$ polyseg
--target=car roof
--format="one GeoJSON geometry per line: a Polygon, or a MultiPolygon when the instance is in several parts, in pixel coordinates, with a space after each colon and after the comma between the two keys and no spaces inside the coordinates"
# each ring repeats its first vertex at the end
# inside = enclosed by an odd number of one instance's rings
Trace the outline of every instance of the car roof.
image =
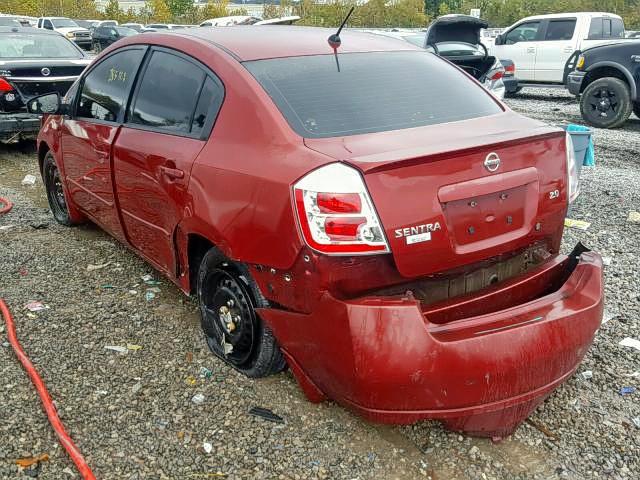
{"type": "MultiPolygon", "coordinates": [[[[333,50],[328,43],[329,36],[336,33],[336,29],[298,26],[286,26],[253,26],[207,27],[189,29],[170,34],[173,39],[175,35],[199,38],[217,45],[232,54],[240,61],[247,61],[271,58],[311,55],[333,54],[333,50]]],[[[349,30],[343,30],[340,36],[342,41],[338,53],[353,53],[357,52],[423,50],[407,42],[402,42],[379,35],[349,30]]]]}
{"type": "Polygon", "coordinates": [[[61,36],[58,32],[50,30],[28,27],[4,26],[0,26],[0,34],[5,33],[24,33],[40,35],[52,35],[61,36]]]}
{"type": "Polygon", "coordinates": [[[586,17],[590,18],[595,17],[622,18],[620,16],[615,14],[604,12],[576,12],[574,13],[560,13],[540,15],[531,16],[521,19],[517,23],[527,20],[544,19],[555,19],[574,18],[586,17]]]}

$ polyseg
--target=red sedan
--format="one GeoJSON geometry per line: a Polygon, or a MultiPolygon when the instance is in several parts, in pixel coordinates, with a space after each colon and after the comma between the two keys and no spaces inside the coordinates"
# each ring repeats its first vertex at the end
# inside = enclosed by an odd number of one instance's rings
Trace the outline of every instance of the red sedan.
{"type": "Polygon", "coordinates": [[[447,427],[479,435],[503,436],[511,432],[551,391],[572,375],[590,345],[601,320],[603,304],[602,259],[580,245],[567,257],[559,252],[566,210],[579,191],[571,140],[562,131],[514,113],[456,66],[411,44],[365,33],[343,32],[341,45],[327,43],[331,30],[290,27],[219,28],[191,29],[172,34],[148,34],[124,39],[98,56],[62,101],[54,94],[34,99],[29,108],[47,113],[38,141],[39,161],[53,216],[63,225],[92,221],[145,258],[187,294],[198,295],[207,343],[215,355],[250,377],[269,375],[288,365],[310,400],[332,399],[375,421],[408,423],[427,418],[441,419],[447,427]]]}

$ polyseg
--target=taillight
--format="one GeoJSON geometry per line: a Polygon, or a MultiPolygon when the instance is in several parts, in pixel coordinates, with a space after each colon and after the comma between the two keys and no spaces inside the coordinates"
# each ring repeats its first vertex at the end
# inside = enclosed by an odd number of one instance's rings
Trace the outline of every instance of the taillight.
{"type": "Polygon", "coordinates": [[[0,92],[9,92],[14,90],[13,86],[3,78],[0,77],[0,92]]]}
{"type": "Polygon", "coordinates": [[[341,163],[333,163],[320,168],[308,174],[295,184],[293,189],[298,220],[303,237],[308,246],[321,253],[342,255],[388,253],[389,248],[379,220],[360,173],[353,168],[341,163]]]}
{"type": "Polygon", "coordinates": [[[578,167],[572,138],[570,134],[566,132],[566,152],[567,164],[568,186],[568,200],[570,204],[577,198],[580,192],[579,175],[578,167]]]}
{"type": "Polygon", "coordinates": [[[511,64],[504,67],[505,72],[504,75],[507,76],[514,76],[516,71],[515,64],[511,64]]]}

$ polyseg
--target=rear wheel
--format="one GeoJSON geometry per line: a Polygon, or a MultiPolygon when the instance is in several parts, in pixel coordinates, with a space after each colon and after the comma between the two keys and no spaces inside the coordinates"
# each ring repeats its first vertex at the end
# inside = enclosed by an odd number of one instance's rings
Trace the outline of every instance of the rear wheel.
{"type": "Polygon", "coordinates": [[[257,315],[255,308],[268,307],[268,303],[259,290],[245,265],[229,262],[216,249],[212,248],[205,255],[201,263],[198,274],[197,290],[202,320],[202,325],[209,347],[214,354],[236,369],[250,377],[262,377],[281,371],[285,366],[284,358],[271,331],[257,315]]]}
{"type": "Polygon", "coordinates": [[[611,77],[606,77],[595,80],[587,86],[582,94],[580,102],[581,112],[585,121],[591,125],[602,128],[615,128],[620,126],[627,120],[631,113],[632,109],[632,104],[628,85],[623,81],[617,78],[611,77]]]}
{"type": "Polygon", "coordinates": [[[51,152],[47,152],[43,161],[42,171],[42,175],[47,195],[48,202],[52,213],[56,221],[62,225],[71,226],[82,222],[83,218],[81,214],[70,204],[65,194],[61,176],[54,158],[51,152]]]}

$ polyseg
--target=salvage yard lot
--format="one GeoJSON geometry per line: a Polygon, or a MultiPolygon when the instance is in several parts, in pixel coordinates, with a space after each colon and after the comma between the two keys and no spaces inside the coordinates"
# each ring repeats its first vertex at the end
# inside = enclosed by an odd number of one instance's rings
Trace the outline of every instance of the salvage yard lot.
{"type": "MultiPolygon", "coordinates": [[[[316,405],[307,402],[289,371],[256,382],[237,373],[211,356],[201,333],[197,306],[135,255],[92,225],[69,229],[56,224],[49,213],[33,150],[14,147],[0,148],[0,195],[16,203],[10,214],[0,217],[0,293],[14,312],[20,340],[50,389],[63,420],[99,479],[133,478],[152,479],[213,478],[218,471],[222,478],[451,479],[636,478],[640,467],[640,422],[639,392],[621,396],[621,387],[640,387],[640,352],[617,344],[625,337],[640,338],[640,224],[628,221],[629,211],[640,211],[640,120],[632,117],[623,129],[595,132],[597,168],[582,170],[582,193],[568,216],[591,223],[587,230],[565,229],[564,248],[568,252],[579,240],[611,260],[606,269],[606,319],[577,374],[557,390],[513,436],[498,444],[445,431],[434,421],[403,427],[372,425],[331,403],[316,405]],[[269,408],[286,420],[283,425],[247,415],[253,406],[269,408]],[[33,314],[23,307],[30,301],[42,301],[48,308],[33,314]],[[35,187],[20,185],[25,174],[39,175],[35,187]],[[128,347],[125,353],[105,349],[105,345],[128,347]],[[203,393],[205,402],[196,405],[191,398],[203,393]],[[147,274],[160,284],[141,280],[147,274]],[[203,449],[204,442],[211,444],[210,454],[203,449]]],[[[38,479],[79,478],[71,462],[57,443],[30,382],[16,360],[0,329],[0,478],[33,478],[15,466],[14,459],[48,452],[50,460],[41,464],[38,479]]],[[[577,101],[559,90],[527,90],[507,103],[517,111],[553,124],[581,123],[577,101]]]]}

